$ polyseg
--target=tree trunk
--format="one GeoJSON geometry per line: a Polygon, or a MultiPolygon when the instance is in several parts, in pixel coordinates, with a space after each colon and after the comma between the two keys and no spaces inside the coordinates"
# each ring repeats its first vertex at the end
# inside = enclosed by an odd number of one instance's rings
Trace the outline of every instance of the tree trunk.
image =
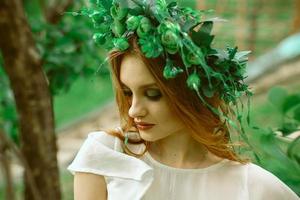
{"type": "Polygon", "coordinates": [[[245,24],[247,24],[247,20],[245,14],[246,13],[248,13],[247,7],[248,9],[247,0],[241,0],[236,4],[236,8],[235,27],[235,35],[236,43],[240,50],[246,49],[245,41],[247,37],[247,32],[245,24]]]}
{"type": "MultiPolygon", "coordinates": [[[[253,3],[252,10],[250,14],[250,28],[249,39],[248,41],[249,47],[248,49],[253,52],[255,52],[256,46],[257,35],[258,27],[258,23],[257,21],[260,10],[260,8],[262,5],[262,0],[255,0],[251,3],[253,3]]],[[[250,57],[251,59],[253,56],[253,54],[251,54],[250,57]]]]}
{"type": "Polygon", "coordinates": [[[3,174],[5,178],[6,187],[5,190],[5,199],[10,200],[15,200],[15,196],[13,188],[13,182],[11,170],[10,165],[10,158],[8,153],[9,149],[8,146],[2,136],[2,134],[0,131],[0,165],[2,165],[3,173],[3,174]]]}
{"type": "Polygon", "coordinates": [[[200,10],[202,10],[206,9],[206,7],[205,0],[196,0],[196,8],[200,10]]]}
{"type": "MultiPolygon", "coordinates": [[[[35,184],[39,186],[38,190],[41,197],[45,200],[58,200],[61,198],[56,153],[57,152],[52,105],[52,99],[50,94],[46,77],[42,69],[42,63],[34,43],[30,29],[24,13],[22,1],[18,0],[0,0],[0,46],[4,61],[4,68],[9,78],[11,87],[13,91],[16,103],[20,124],[21,151],[25,157],[32,174],[35,184]]],[[[29,181],[27,174],[29,170],[25,170],[25,199],[35,200],[37,198],[28,185],[29,181]]]]}
{"type": "Polygon", "coordinates": [[[296,0],[295,3],[296,4],[295,7],[295,11],[293,23],[293,28],[292,33],[296,33],[300,31],[300,0],[296,0]]]}

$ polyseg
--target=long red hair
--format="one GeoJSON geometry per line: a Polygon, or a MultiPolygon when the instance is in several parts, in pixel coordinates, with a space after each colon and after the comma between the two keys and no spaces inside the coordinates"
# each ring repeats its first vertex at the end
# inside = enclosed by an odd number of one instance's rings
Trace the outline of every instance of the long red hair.
{"type": "MultiPolygon", "coordinates": [[[[189,130],[189,132],[194,139],[207,148],[207,150],[220,157],[243,163],[247,161],[242,159],[241,159],[234,150],[234,146],[240,144],[232,144],[230,140],[230,136],[227,124],[220,117],[213,113],[206,107],[204,106],[195,92],[188,88],[186,83],[187,77],[186,73],[182,73],[173,79],[167,79],[163,77],[163,71],[165,64],[165,59],[161,57],[155,58],[146,58],[141,51],[137,42],[137,38],[134,36],[129,39],[130,47],[127,51],[112,51],[109,55],[112,79],[115,90],[117,104],[119,111],[122,129],[126,132],[131,130],[134,126],[133,119],[127,114],[130,107],[130,103],[125,95],[124,96],[120,82],[120,68],[123,57],[129,54],[134,54],[140,57],[145,64],[156,81],[158,86],[169,103],[170,107],[174,114],[178,116],[189,130]]],[[[229,106],[225,105],[223,101],[216,94],[213,98],[204,98],[211,105],[216,108],[221,108],[223,112],[227,113],[230,111],[229,106]]],[[[109,133],[118,137],[124,141],[124,135],[116,130],[110,130],[109,133]]],[[[146,151],[149,144],[149,142],[141,140],[129,140],[129,143],[133,143],[137,144],[144,143],[146,146],[146,151]]],[[[180,56],[176,55],[173,58],[177,65],[183,66],[180,56]]],[[[128,154],[139,156],[139,155],[132,152],[124,145],[126,149],[125,150],[128,154]]]]}

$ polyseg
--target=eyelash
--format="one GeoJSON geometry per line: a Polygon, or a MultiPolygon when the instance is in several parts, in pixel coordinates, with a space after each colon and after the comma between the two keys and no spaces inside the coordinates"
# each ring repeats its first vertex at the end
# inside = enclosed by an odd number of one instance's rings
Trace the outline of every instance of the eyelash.
{"type": "MultiPolygon", "coordinates": [[[[162,96],[161,92],[158,90],[153,90],[155,89],[151,90],[150,91],[154,91],[158,93],[157,94],[153,96],[152,96],[146,93],[149,92],[149,91],[150,90],[146,90],[144,93],[145,96],[150,100],[154,101],[158,101],[162,96]]],[[[131,97],[132,96],[132,92],[129,90],[123,90],[123,94],[127,97],[131,97]]]]}

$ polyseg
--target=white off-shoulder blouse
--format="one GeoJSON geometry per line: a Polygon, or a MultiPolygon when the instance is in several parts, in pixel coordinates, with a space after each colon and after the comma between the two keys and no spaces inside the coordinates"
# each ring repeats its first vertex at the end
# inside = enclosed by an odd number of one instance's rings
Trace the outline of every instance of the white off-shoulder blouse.
{"type": "Polygon", "coordinates": [[[274,175],[260,167],[251,163],[244,165],[225,159],[218,163],[205,168],[193,169],[186,169],[174,168],[160,163],[154,159],[147,153],[140,159],[122,153],[121,142],[119,139],[104,132],[92,132],[88,136],[75,158],[68,168],[73,174],[76,172],[86,172],[104,176],[107,186],[108,196],[108,200],[213,200],[298,200],[299,198],[296,194],[274,175]]]}

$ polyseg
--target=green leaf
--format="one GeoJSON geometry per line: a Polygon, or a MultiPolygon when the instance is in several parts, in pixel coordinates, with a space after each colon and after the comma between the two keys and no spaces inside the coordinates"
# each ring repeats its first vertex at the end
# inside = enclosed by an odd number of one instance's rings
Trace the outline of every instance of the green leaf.
{"type": "Polygon", "coordinates": [[[110,8],[111,8],[113,4],[113,0],[93,0],[96,1],[97,6],[99,6],[105,8],[106,10],[110,10],[110,8]]]}
{"type": "Polygon", "coordinates": [[[122,51],[126,50],[129,46],[128,39],[126,38],[120,37],[122,38],[115,38],[113,41],[115,48],[120,49],[118,50],[122,51]]]}
{"type": "Polygon", "coordinates": [[[179,67],[174,66],[171,60],[169,59],[168,59],[165,67],[164,68],[163,74],[166,79],[175,78],[178,74],[184,72],[182,71],[184,70],[179,67]]]}
{"type": "Polygon", "coordinates": [[[147,58],[155,58],[159,56],[163,52],[163,48],[158,37],[157,36],[149,35],[148,37],[140,38],[138,41],[142,51],[147,58]]]}
{"type": "Polygon", "coordinates": [[[129,9],[128,12],[130,15],[134,16],[143,15],[143,11],[144,12],[142,8],[140,7],[136,7],[134,8],[127,8],[129,9]]]}
{"type": "Polygon", "coordinates": [[[290,95],[284,100],[282,108],[283,112],[286,113],[291,109],[299,105],[300,105],[300,97],[299,93],[298,95],[294,94],[296,95],[290,95]]]}
{"type": "Polygon", "coordinates": [[[209,49],[214,38],[214,36],[212,35],[210,35],[213,25],[213,22],[204,22],[200,29],[196,32],[197,31],[191,31],[191,36],[194,43],[200,47],[205,47],[209,49]]]}
{"type": "Polygon", "coordinates": [[[240,62],[243,62],[248,61],[248,55],[252,52],[250,51],[239,51],[241,52],[237,52],[235,55],[234,59],[240,62]]]}
{"type": "Polygon", "coordinates": [[[103,45],[105,42],[105,34],[99,33],[95,33],[93,36],[93,40],[94,40],[96,44],[103,45]]]}
{"type": "Polygon", "coordinates": [[[285,89],[278,87],[273,87],[268,93],[268,99],[273,105],[277,107],[282,111],[283,104],[285,100],[285,99],[287,96],[287,91],[285,89]]]}
{"type": "Polygon", "coordinates": [[[127,29],[131,31],[135,31],[138,27],[140,23],[142,16],[132,16],[128,18],[126,22],[127,28],[127,29]]]}
{"type": "Polygon", "coordinates": [[[300,122],[300,106],[299,106],[294,110],[294,114],[293,118],[299,122],[300,122]]]}
{"type": "Polygon", "coordinates": [[[148,36],[150,32],[153,27],[151,23],[151,20],[150,19],[146,17],[142,17],[140,21],[139,25],[136,32],[137,34],[140,38],[145,37],[147,37],[148,36]]]}
{"type": "Polygon", "coordinates": [[[282,132],[283,136],[285,136],[290,134],[298,130],[298,124],[296,123],[286,122],[286,124],[285,122],[279,130],[282,132]]]}
{"type": "Polygon", "coordinates": [[[238,47],[233,48],[227,47],[227,49],[229,60],[232,60],[235,56],[237,52],[238,47]]]}
{"type": "Polygon", "coordinates": [[[121,37],[126,30],[126,24],[123,23],[117,20],[114,20],[114,22],[111,27],[113,32],[115,35],[115,36],[120,37],[121,37]]]}

